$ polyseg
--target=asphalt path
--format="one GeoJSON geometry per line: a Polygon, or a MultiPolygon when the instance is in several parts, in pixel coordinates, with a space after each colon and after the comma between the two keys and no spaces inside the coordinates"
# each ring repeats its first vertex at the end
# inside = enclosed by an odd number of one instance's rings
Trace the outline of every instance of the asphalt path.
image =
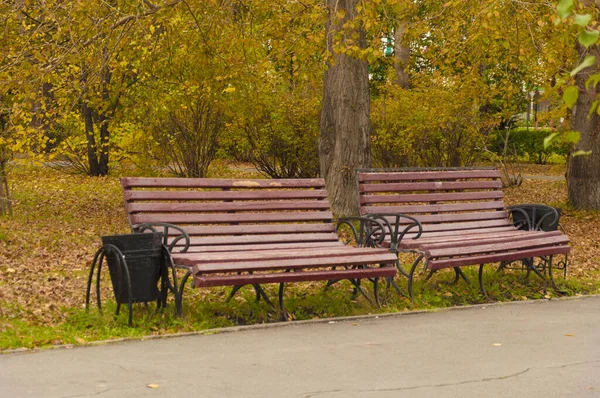
{"type": "Polygon", "coordinates": [[[360,397],[600,397],[600,296],[587,298],[488,305],[433,312],[300,323],[220,331],[214,334],[145,340],[76,348],[0,355],[0,397],[321,397],[325,398],[360,397]]]}

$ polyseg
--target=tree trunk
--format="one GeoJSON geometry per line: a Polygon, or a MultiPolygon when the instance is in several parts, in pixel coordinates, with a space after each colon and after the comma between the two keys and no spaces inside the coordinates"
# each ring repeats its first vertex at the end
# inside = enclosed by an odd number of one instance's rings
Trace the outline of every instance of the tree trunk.
{"type": "MultiPolygon", "coordinates": [[[[590,75],[599,73],[600,55],[600,47],[595,45],[586,50],[583,46],[578,44],[578,52],[581,58],[588,53],[596,57],[595,65],[584,69],[576,77],[576,82],[579,89],[579,95],[573,111],[571,127],[580,133],[580,140],[573,150],[591,151],[591,155],[570,156],[567,169],[567,178],[569,201],[576,208],[600,210],[600,117],[596,111],[589,113],[590,108],[600,92],[600,84],[595,87],[591,85],[587,89],[585,84],[590,75]]],[[[596,0],[596,7],[600,6],[600,1],[596,0]]]]}
{"type": "MultiPolygon", "coordinates": [[[[371,162],[369,141],[370,137],[370,124],[369,117],[370,105],[368,71],[368,62],[343,54],[333,54],[333,36],[342,30],[342,25],[355,17],[357,0],[328,0],[329,12],[329,19],[326,29],[328,51],[334,56],[334,63],[324,74],[324,89],[320,125],[319,154],[321,173],[326,181],[331,205],[335,215],[351,215],[358,214],[358,198],[356,190],[355,168],[370,167],[371,162]],[[334,20],[341,10],[345,11],[344,18],[340,20],[334,20]]],[[[357,33],[357,45],[363,49],[366,45],[364,30],[360,29],[353,32],[346,31],[346,36],[357,33]]]]}
{"type": "Polygon", "coordinates": [[[405,89],[410,88],[410,78],[407,70],[410,59],[410,49],[402,43],[408,24],[407,19],[402,19],[398,24],[394,32],[394,67],[396,75],[395,82],[396,84],[405,89]]]}

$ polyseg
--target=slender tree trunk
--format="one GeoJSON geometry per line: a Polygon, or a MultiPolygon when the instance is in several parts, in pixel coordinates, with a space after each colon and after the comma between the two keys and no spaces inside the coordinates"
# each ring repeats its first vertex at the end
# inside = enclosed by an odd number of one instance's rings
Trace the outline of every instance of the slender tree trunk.
{"type": "Polygon", "coordinates": [[[403,40],[408,24],[407,18],[400,20],[394,32],[394,67],[396,75],[395,79],[395,83],[404,89],[408,89],[410,86],[410,78],[407,70],[410,59],[410,48],[403,44],[403,40]]]}
{"type": "MultiPolygon", "coordinates": [[[[573,111],[571,125],[573,129],[580,132],[580,140],[574,150],[592,151],[590,155],[576,156],[570,156],[567,169],[567,177],[569,200],[575,208],[600,209],[600,117],[597,112],[588,112],[600,93],[600,84],[595,87],[591,85],[587,89],[585,84],[590,75],[599,73],[600,57],[600,48],[596,45],[586,49],[578,44],[578,52],[581,58],[588,53],[596,57],[596,65],[583,69],[576,77],[576,82],[579,89],[579,95],[573,111]]],[[[600,0],[595,0],[595,6],[600,9],[600,0]]],[[[594,3],[586,1],[588,5],[594,3]]]]}
{"type": "MultiPolygon", "coordinates": [[[[358,198],[356,190],[355,168],[370,167],[371,162],[369,141],[370,137],[370,126],[369,117],[370,105],[368,71],[368,65],[366,61],[342,54],[333,54],[333,37],[341,30],[344,23],[354,18],[358,0],[327,0],[330,15],[326,30],[328,51],[334,55],[334,63],[324,74],[324,89],[320,125],[319,155],[321,172],[326,181],[331,205],[335,215],[349,215],[358,214],[358,198]],[[345,13],[343,20],[334,20],[342,9],[345,13]]],[[[364,31],[360,29],[353,32],[346,32],[346,36],[356,32],[358,45],[362,47],[367,46],[364,31]]]]}
{"type": "Polygon", "coordinates": [[[94,133],[94,117],[92,109],[84,102],[82,105],[81,109],[84,120],[86,137],[87,141],[87,153],[88,157],[89,171],[90,175],[95,176],[101,175],[97,157],[96,156],[96,143],[94,133]]]}

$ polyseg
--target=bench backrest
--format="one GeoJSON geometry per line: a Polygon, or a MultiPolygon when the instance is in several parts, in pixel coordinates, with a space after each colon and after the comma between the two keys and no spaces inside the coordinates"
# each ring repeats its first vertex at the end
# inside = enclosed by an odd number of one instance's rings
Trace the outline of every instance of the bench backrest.
{"type": "Polygon", "coordinates": [[[145,178],[121,178],[127,214],[132,228],[145,223],[170,223],[183,228],[190,235],[193,251],[249,250],[260,248],[287,248],[339,242],[323,179],[282,179],[278,180],[256,179],[145,178]]]}
{"type": "MultiPolygon", "coordinates": [[[[357,171],[361,215],[380,213],[402,213],[416,218],[423,224],[423,230],[430,233],[488,228],[492,231],[513,228],[504,209],[501,175],[498,170],[491,168],[431,168],[429,169],[370,169],[357,171]]],[[[408,225],[411,220],[400,220],[408,225]]]]}

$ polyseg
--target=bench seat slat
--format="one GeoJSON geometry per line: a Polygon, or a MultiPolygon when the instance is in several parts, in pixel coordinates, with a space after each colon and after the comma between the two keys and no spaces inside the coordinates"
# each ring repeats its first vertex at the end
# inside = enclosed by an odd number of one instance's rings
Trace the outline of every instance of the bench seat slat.
{"type": "Polygon", "coordinates": [[[477,265],[505,261],[513,261],[527,258],[552,255],[565,254],[570,253],[570,247],[566,245],[562,245],[558,246],[553,246],[531,249],[497,253],[465,257],[458,257],[447,259],[438,259],[430,260],[427,265],[427,269],[434,270],[459,266],[477,265]]]}
{"type": "Polygon", "coordinates": [[[192,270],[193,274],[206,273],[258,271],[278,270],[308,268],[324,268],[336,266],[345,266],[375,264],[393,264],[397,260],[396,256],[390,253],[384,248],[382,252],[378,252],[374,248],[373,254],[363,255],[353,255],[352,250],[348,250],[345,255],[339,255],[335,257],[322,257],[281,260],[253,261],[240,261],[221,263],[202,263],[197,260],[191,260],[183,256],[174,256],[177,264],[192,266],[192,270]]]}
{"type": "Polygon", "coordinates": [[[298,282],[311,281],[334,280],[381,277],[393,277],[397,271],[392,267],[383,267],[379,268],[346,269],[338,270],[316,271],[281,272],[266,274],[249,274],[237,275],[215,276],[194,276],[194,282],[195,287],[204,287],[255,284],[277,283],[298,282]]]}
{"type": "MultiPolygon", "coordinates": [[[[468,213],[448,213],[444,214],[422,215],[408,214],[418,219],[424,226],[428,224],[451,223],[474,221],[499,220],[507,220],[507,213],[504,211],[484,211],[486,212],[468,213]]],[[[405,218],[400,218],[400,225],[406,225],[411,224],[414,222],[405,218]]],[[[395,221],[395,217],[386,217],[390,222],[395,221]]]]}
{"type": "Polygon", "coordinates": [[[417,213],[454,212],[480,210],[501,210],[504,208],[504,204],[499,201],[495,201],[491,202],[475,202],[452,204],[424,204],[395,206],[365,206],[362,212],[365,214],[369,214],[385,212],[408,214],[417,213]]]}
{"type": "Polygon", "coordinates": [[[446,241],[436,241],[422,242],[420,247],[426,250],[431,250],[453,248],[467,247],[485,245],[490,245],[500,243],[509,243],[534,240],[538,238],[548,238],[556,236],[562,236],[562,232],[558,231],[547,232],[541,231],[525,231],[519,230],[507,235],[498,235],[494,236],[490,235],[483,236],[479,235],[473,235],[455,239],[449,239],[446,241]]]}
{"type": "Polygon", "coordinates": [[[358,178],[360,182],[380,181],[435,180],[447,180],[458,179],[481,178],[501,178],[501,175],[499,171],[495,169],[472,169],[474,170],[440,171],[409,171],[387,172],[370,172],[366,173],[362,172],[358,172],[358,178]]]}
{"type": "Polygon", "coordinates": [[[243,222],[254,223],[259,222],[263,223],[274,222],[307,221],[330,221],[334,217],[330,211],[323,211],[321,212],[286,212],[235,214],[236,213],[218,214],[201,214],[191,213],[171,214],[167,213],[145,214],[131,214],[131,220],[132,224],[152,223],[163,222],[175,224],[200,224],[223,223],[238,223],[243,222]]]}
{"type": "MultiPolygon", "coordinates": [[[[304,233],[335,232],[335,226],[331,223],[310,224],[276,224],[266,225],[262,224],[252,225],[226,225],[196,226],[192,225],[183,227],[190,236],[217,235],[252,234],[273,234],[296,233],[304,233]]],[[[177,230],[170,230],[169,235],[179,235],[177,230]]]]}
{"type": "Polygon", "coordinates": [[[327,200],[318,201],[312,200],[310,201],[273,201],[263,202],[253,201],[225,203],[221,202],[217,203],[134,203],[129,205],[129,210],[131,214],[143,212],[159,213],[196,212],[260,211],[279,210],[328,210],[330,206],[327,200]]]}
{"type": "Polygon", "coordinates": [[[190,237],[190,246],[230,245],[234,243],[240,245],[256,244],[277,243],[317,242],[332,241],[339,241],[339,237],[334,233],[317,233],[313,234],[306,234],[258,235],[224,236],[190,237]]]}
{"type": "MultiPolygon", "coordinates": [[[[509,225],[504,226],[475,229],[448,230],[436,231],[424,232],[419,239],[414,239],[416,235],[415,233],[410,233],[406,234],[403,240],[410,241],[417,241],[421,239],[436,238],[442,238],[450,236],[468,236],[478,234],[498,233],[503,232],[512,232],[517,231],[516,227],[509,225]]],[[[410,231],[417,230],[414,229],[410,231]]]]}
{"type": "Polygon", "coordinates": [[[418,239],[408,240],[401,242],[401,247],[408,249],[417,248],[426,245],[428,246],[434,244],[443,244],[447,243],[451,245],[458,244],[456,243],[473,244],[474,239],[478,242],[490,239],[503,238],[509,238],[534,235],[542,236],[546,234],[545,232],[531,232],[519,230],[510,230],[508,231],[498,231],[491,233],[485,233],[482,231],[477,231],[480,233],[475,233],[469,234],[465,233],[461,234],[447,234],[443,236],[431,237],[422,237],[418,239]]]}
{"type": "Polygon", "coordinates": [[[377,195],[362,195],[360,199],[362,205],[376,204],[399,203],[432,202],[461,201],[475,200],[492,199],[501,199],[505,196],[502,191],[495,190],[493,191],[457,192],[443,193],[432,193],[393,195],[387,195],[383,194],[377,195]]]}
{"type": "Polygon", "coordinates": [[[338,241],[305,242],[283,243],[278,243],[254,245],[228,245],[206,246],[191,246],[186,253],[200,253],[223,252],[257,251],[260,250],[297,249],[312,248],[335,247],[347,247],[344,243],[338,240],[338,241]]]}
{"type": "Polygon", "coordinates": [[[137,177],[125,177],[121,179],[123,188],[139,188],[146,187],[153,188],[157,187],[166,188],[228,188],[232,189],[237,188],[251,189],[268,188],[325,188],[325,180],[320,178],[312,179],[227,179],[205,178],[159,178],[137,177]]]}
{"type": "Polygon", "coordinates": [[[140,190],[124,192],[124,197],[126,201],[156,201],[161,200],[165,201],[218,200],[247,200],[288,199],[327,199],[327,192],[323,189],[295,190],[271,190],[267,191],[263,190],[259,191],[255,190],[243,191],[175,191],[171,190],[159,191],[148,191],[140,190]]]}
{"type": "Polygon", "coordinates": [[[433,258],[459,256],[464,256],[481,253],[502,252],[506,252],[519,249],[541,247],[568,243],[568,237],[564,235],[559,236],[553,236],[541,238],[529,239],[522,241],[515,241],[503,243],[485,244],[474,244],[467,247],[456,247],[456,246],[438,249],[429,249],[426,245],[421,248],[426,254],[429,259],[433,258]]]}
{"type": "MultiPolygon", "coordinates": [[[[219,262],[246,261],[280,260],[295,259],[323,258],[336,257],[340,255],[345,255],[348,251],[348,247],[340,246],[342,247],[331,247],[307,248],[292,250],[261,250],[240,252],[228,253],[219,252],[205,253],[197,253],[199,254],[190,253],[186,258],[190,261],[218,263],[219,262]]],[[[372,248],[355,248],[351,251],[353,255],[367,255],[374,252],[372,248]]]]}
{"type": "Polygon", "coordinates": [[[360,186],[360,191],[372,193],[375,192],[393,192],[416,191],[446,191],[453,190],[476,189],[499,189],[503,186],[501,181],[479,181],[441,182],[437,181],[435,182],[396,183],[366,184],[360,186]]]}

